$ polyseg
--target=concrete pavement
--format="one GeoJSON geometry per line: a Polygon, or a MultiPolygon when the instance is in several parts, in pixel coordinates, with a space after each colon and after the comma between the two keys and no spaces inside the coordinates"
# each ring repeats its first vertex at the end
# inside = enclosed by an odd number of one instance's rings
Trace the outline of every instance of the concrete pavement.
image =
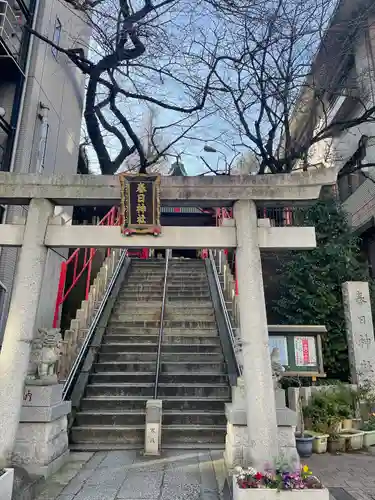
{"type": "Polygon", "coordinates": [[[188,500],[220,500],[219,492],[223,490],[224,480],[224,466],[222,458],[222,452],[212,451],[205,451],[199,452],[194,451],[166,451],[161,458],[142,457],[137,451],[118,451],[91,453],[72,453],[70,462],[60,471],[47,481],[37,496],[37,500],[188,500]]]}
{"type": "Polygon", "coordinates": [[[351,500],[350,496],[358,500],[375,500],[375,457],[372,453],[362,453],[358,453],[335,455],[326,454],[322,455],[314,455],[309,459],[305,461],[315,475],[320,478],[325,486],[329,488],[332,496],[337,500],[351,500]]]}
{"type": "MultiPolygon", "coordinates": [[[[36,500],[215,500],[223,500],[222,492],[225,480],[225,473],[222,452],[218,451],[166,451],[161,458],[142,457],[137,451],[116,451],[92,453],[72,453],[68,464],[39,488],[39,492],[36,500]]],[[[302,463],[307,463],[314,474],[318,476],[329,489],[334,500],[375,500],[375,455],[368,453],[335,455],[315,455],[302,463]]]]}

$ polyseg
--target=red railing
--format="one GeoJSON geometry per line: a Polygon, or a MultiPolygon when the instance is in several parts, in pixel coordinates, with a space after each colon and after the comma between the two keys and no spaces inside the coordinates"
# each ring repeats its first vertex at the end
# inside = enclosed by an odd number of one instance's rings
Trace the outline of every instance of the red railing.
{"type": "MultiPolygon", "coordinates": [[[[233,217],[233,211],[232,209],[222,208],[217,208],[215,212],[216,223],[216,227],[218,227],[222,225],[224,219],[232,219],[233,217]]],[[[236,297],[238,294],[238,286],[237,273],[236,264],[234,261],[235,279],[235,291],[236,297]]],[[[208,255],[208,249],[203,249],[202,252],[202,258],[206,258],[208,255]]],[[[227,256],[228,254],[228,250],[224,248],[224,252],[227,256]]]]}
{"type": "MultiPolygon", "coordinates": [[[[60,309],[72,290],[73,290],[81,276],[87,271],[85,290],[85,300],[87,300],[89,293],[91,282],[92,263],[97,250],[96,248],[86,249],[77,248],[66,261],[61,264],[59,281],[54,313],[53,324],[53,328],[56,328],[59,320],[60,309]],[[68,266],[70,265],[73,269],[72,282],[68,289],[65,291],[68,266]],[[78,271],[79,261],[82,256],[81,250],[83,253],[84,251],[82,268],[78,271]]],[[[120,225],[120,218],[117,207],[113,207],[99,222],[98,225],[103,226],[111,226],[120,225]]],[[[107,248],[107,256],[110,255],[111,249],[107,248]]]]}
{"type": "MultiPolygon", "coordinates": [[[[216,225],[218,226],[222,225],[222,224],[225,219],[232,219],[233,217],[233,210],[231,209],[222,208],[216,210],[216,225]]],[[[237,297],[239,293],[238,288],[237,271],[236,260],[234,260],[235,286],[235,294],[237,297]]],[[[227,253],[227,249],[223,251],[227,253]]],[[[236,259],[236,257],[233,258],[236,259]]]]}

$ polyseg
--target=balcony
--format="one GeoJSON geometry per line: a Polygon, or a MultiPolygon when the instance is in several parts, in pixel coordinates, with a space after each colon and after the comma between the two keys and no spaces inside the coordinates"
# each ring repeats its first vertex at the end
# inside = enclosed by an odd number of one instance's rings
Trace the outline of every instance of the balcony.
{"type": "MultiPolygon", "coordinates": [[[[348,215],[348,221],[353,229],[355,231],[360,234],[375,225],[375,184],[371,179],[366,179],[345,201],[343,204],[344,209],[348,215]]],[[[370,172],[371,177],[375,176],[375,172],[370,172]]]]}
{"type": "Polygon", "coordinates": [[[25,17],[20,9],[16,0],[0,0],[0,70],[1,78],[5,80],[13,80],[16,75],[21,71],[20,66],[20,60],[22,52],[22,46],[24,30],[23,27],[25,23],[25,17]]]}

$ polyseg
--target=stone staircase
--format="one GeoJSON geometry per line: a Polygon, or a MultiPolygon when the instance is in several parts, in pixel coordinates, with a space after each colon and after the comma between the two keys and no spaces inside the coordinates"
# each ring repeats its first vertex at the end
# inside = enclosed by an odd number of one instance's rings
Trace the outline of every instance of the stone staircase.
{"type": "MultiPolygon", "coordinates": [[[[157,350],[165,266],[165,261],[149,260],[145,261],[133,261],[128,278],[122,286],[111,316],[78,413],[71,431],[71,448],[83,450],[126,448],[142,448],[144,444],[145,414],[146,401],[153,398],[154,390],[157,350]]],[[[163,419],[162,448],[224,448],[226,425],[224,403],[230,401],[230,391],[213,309],[204,262],[196,260],[170,260],[164,322],[164,335],[161,353],[161,367],[158,391],[158,398],[163,400],[163,419]]]]}

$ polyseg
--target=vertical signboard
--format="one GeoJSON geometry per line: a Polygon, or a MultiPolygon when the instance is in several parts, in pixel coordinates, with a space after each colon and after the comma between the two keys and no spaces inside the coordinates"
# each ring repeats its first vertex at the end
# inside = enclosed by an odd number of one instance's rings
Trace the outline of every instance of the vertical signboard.
{"type": "Polygon", "coordinates": [[[316,341],[315,337],[311,336],[298,336],[294,338],[294,342],[295,362],[296,367],[313,367],[317,365],[316,345],[316,341]]]}
{"type": "Polygon", "coordinates": [[[368,381],[374,384],[375,380],[375,347],[369,287],[367,282],[347,282],[342,285],[345,319],[346,325],[350,366],[352,383],[357,384],[362,384],[368,381]]]}
{"type": "Polygon", "coordinates": [[[136,175],[120,174],[121,192],[121,210],[122,220],[121,229],[123,234],[127,236],[134,234],[150,234],[157,236],[161,233],[160,220],[160,176],[156,175],[138,174],[136,175]]]}

